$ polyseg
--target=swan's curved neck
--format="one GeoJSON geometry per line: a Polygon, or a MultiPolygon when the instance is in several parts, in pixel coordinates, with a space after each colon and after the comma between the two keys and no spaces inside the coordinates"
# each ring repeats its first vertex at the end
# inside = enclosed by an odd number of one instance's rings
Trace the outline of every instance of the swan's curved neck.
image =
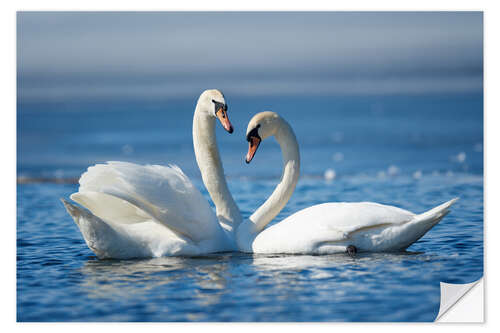
{"type": "Polygon", "coordinates": [[[203,182],[208,191],[210,196],[216,207],[216,213],[220,223],[228,232],[233,232],[242,220],[241,214],[229,190],[227,185],[221,160],[219,154],[216,140],[215,125],[215,118],[200,110],[199,104],[197,106],[194,114],[193,125],[193,141],[195,154],[197,163],[202,175],[203,182]]]}
{"type": "Polygon", "coordinates": [[[300,170],[300,157],[298,145],[296,138],[290,126],[285,120],[281,119],[277,130],[275,134],[275,137],[281,147],[284,164],[281,180],[269,198],[250,216],[249,220],[253,225],[250,232],[257,234],[264,229],[267,225],[284,207],[292,195],[299,178],[300,170]]]}

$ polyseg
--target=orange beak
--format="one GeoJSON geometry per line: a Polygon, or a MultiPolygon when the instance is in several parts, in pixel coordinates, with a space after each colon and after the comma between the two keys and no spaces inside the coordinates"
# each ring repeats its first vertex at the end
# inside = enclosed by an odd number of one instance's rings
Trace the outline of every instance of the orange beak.
{"type": "Polygon", "coordinates": [[[233,131],[233,127],[230,121],[229,120],[227,113],[223,108],[220,108],[216,113],[216,115],[220,122],[224,128],[224,129],[230,133],[234,132],[233,131]]]}
{"type": "Polygon", "coordinates": [[[256,152],[261,141],[261,139],[257,137],[251,136],[249,142],[249,147],[248,152],[246,156],[246,162],[247,164],[250,163],[254,156],[256,152]]]}

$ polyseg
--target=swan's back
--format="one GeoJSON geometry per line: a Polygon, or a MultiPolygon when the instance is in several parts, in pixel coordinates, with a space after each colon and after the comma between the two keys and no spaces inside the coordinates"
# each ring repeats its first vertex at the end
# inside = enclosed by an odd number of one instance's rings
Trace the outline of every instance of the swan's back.
{"type": "Polygon", "coordinates": [[[410,222],[416,215],[400,208],[370,202],[348,203],[339,203],[326,203],[306,208],[271,226],[261,232],[255,239],[252,245],[254,252],[277,253],[312,253],[321,252],[321,247],[326,245],[331,246],[339,245],[339,251],[333,250],[335,253],[346,248],[344,242],[357,232],[387,226],[395,226],[410,222]]]}
{"type": "Polygon", "coordinates": [[[309,207],[294,214],[282,222],[289,220],[299,227],[299,224],[309,221],[310,225],[316,228],[323,227],[329,229],[333,228],[345,232],[350,232],[361,228],[370,227],[381,223],[382,220],[386,224],[399,224],[410,221],[415,215],[411,212],[397,207],[371,202],[330,202],[309,207]]]}

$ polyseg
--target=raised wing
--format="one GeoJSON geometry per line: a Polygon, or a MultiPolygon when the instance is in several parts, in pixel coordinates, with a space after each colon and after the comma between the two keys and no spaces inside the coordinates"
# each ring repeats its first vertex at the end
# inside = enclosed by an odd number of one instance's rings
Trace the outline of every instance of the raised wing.
{"type": "Polygon", "coordinates": [[[140,165],[124,162],[107,162],[107,164],[99,164],[91,167],[81,176],[79,192],[71,196],[72,199],[82,204],[100,218],[115,223],[137,223],[149,217],[178,233],[196,242],[214,237],[220,228],[216,217],[207,201],[178,166],[140,165]]]}

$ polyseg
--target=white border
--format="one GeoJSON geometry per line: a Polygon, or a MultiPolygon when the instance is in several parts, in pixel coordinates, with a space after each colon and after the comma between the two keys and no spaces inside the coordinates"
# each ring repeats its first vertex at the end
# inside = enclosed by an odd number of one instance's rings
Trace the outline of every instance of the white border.
{"type": "Polygon", "coordinates": [[[94,0],[80,1],[25,1],[3,1],[0,13],[2,43],[4,47],[1,53],[2,76],[1,81],[2,95],[1,124],[3,161],[1,173],[2,195],[2,209],[9,213],[3,214],[2,224],[8,230],[3,232],[2,250],[3,262],[7,270],[3,269],[1,321],[5,329],[47,331],[87,330],[116,329],[118,325],[120,330],[146,330],[160,331],[180,329],[184,330],[215,329],[220,332],[271,329],[303,330],[312,328],[315,332],[330,332],[334,329],[343,329],[353,331],[370,329],[386,332],[412,331],[453,329],[454,332],[468,332],[477,328],[470,325],[448,324],[359,324],[355,323],[331,324],[147,324],[16,324],[15,240],[16,202],[14,194],[15,190],[16,151],[15,112],[16,103],[15,86],[16,68],[15,64],[16,22],[16,10],[213,10],[401,10],[484,10],[485,44],[485,215],[485,272],[487,293],[485,315],[486,324],[478,326],[491,328],[500,326],[496,315],[489,316],[489,309],[495,309],[490,314],[495,314],[498,292],[498,265],[488,265],[488,253],[492,253],[492,262],[498,260],[495,255],[498,251],[498,243],[495,239],[499,233],[500,217],[498,211],[499,186],[498,132],[500,108],[498,102],[498,71],[500,55],[498,51],[498,35],[500,19],[495,1],[456,1],[421,0],[417,2],[389,1],[385,0],[371,1],[346,1],[338,2],[309,0],[305,1],[285,1],[255,0],[251,2],[241,3],[225,0],[164,2],[166,1],[98,1],[94,0]]]}

